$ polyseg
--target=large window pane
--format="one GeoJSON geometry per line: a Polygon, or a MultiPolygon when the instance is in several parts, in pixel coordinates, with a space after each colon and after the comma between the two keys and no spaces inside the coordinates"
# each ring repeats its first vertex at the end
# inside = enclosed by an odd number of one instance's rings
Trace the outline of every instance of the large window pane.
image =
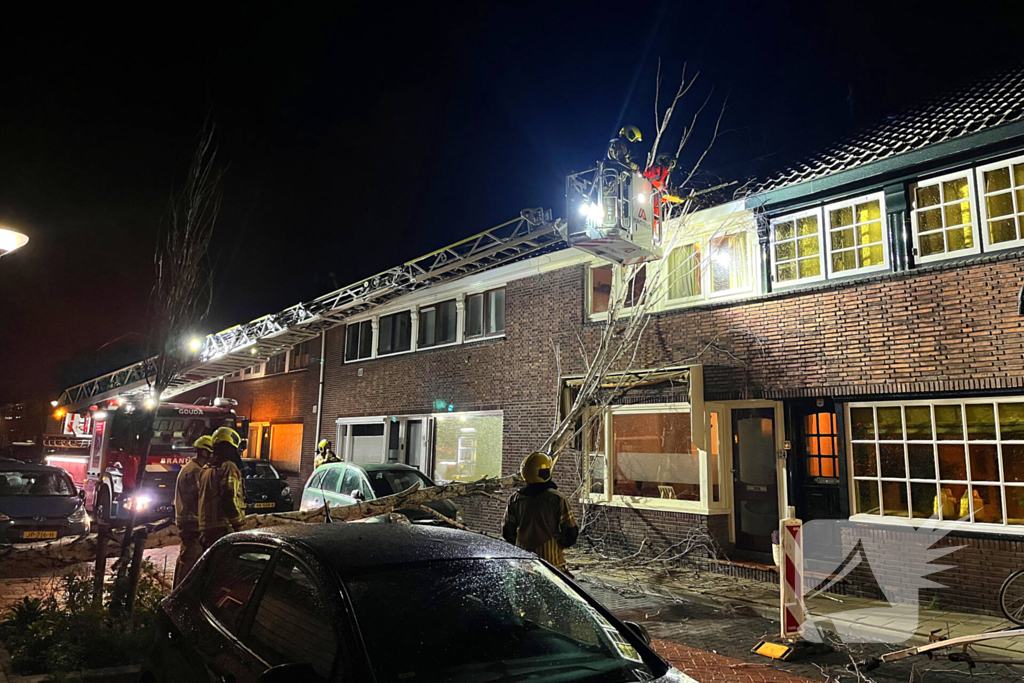
{"type": "Polygon", "coordinates": [[[995,413],[993,404],[968,404],[965,408],[967,421],[968,437],[969,440],[996,440],[995,413]]]}
{"type": "Polygon", "coordinates": [[[1001,490],[999,486],[973,486],[974,522],[1002,524],[1003,519],[1001,490]]]}
{"type": "Polygon", "coordinates": [[[876,446],[872,443],[855,443],[853,446],[853,456],[854,472],[855,476],[877,476],[876,446]]]}
{"type": "Polygon", "coordinates": [[[378,355],[383,355],[411,350],[411,312],[405,311],[387,316],[383,316],[379,319],[378,338],[378,355]]]}
{"type": "Polygon", "coordinates": [[[890,478],[897,477],[902,478],[906,476],[906,470],[904,456],[904,448],[902,443],[883,443],[879,445],[879,450],[881,470],[881,476],[890,478]]]}
{"type": "Polygon", "coordinates": [[[915,479],[935,479],[935,461],[934,446],[931,444],[908,444],[908,455],[910,470],[910,478],[915,479]]]}
{"type": "Polygon", "coordinates": [[[312,576],[295,558],[285,555],[278,560],[261,599],[248,638],[248,643],[260,658],[273,666],[294,662],[309,663],[324,680],[331,674],[337,645],[337,638],[333,627],[334,615],[324,593],[312,576]]]}
{"type": "Polygon", "coordinates": [[[690,413],[649,413],[641,414],[623,413],[612,415],[612,445],[614,456],[614,491],[615,495],[688,500],[700,500],[699,457],[691,439],[690,413]]]}
{"type": "Polygon", "coordinates": [[[974,227],[969,175],[964,175],[939,181],[931,181],[926,185],[916,187],[914,191],[915,203],[913,211],[913,220],[917,243],[917,256],[929,257],[973,249],[975,245],[974,227]]]}
{"type": "Polygon", "coordinates": [[[967,480],[966,462],[963,445],[955,444],[940,444],[938,447],[938,454],[940,474],[940,478],[944,480],[967,480]]]}
{"type": "Polygon", "coordinates": [[[874,413],[872,408],[868,407],[859,407],[850,409],[852,439],[857,440],[866,440],[875,438],[874,420],[874,413]]]}
{"type": "MultiPolygon", "coordinates": [[[[465,337],[471,337],[483,335],[483,315],[484,301],[482,293],[466,297],[465,312],[465,337]]],[[[606,305],[604,310],[608,310],[606,305]]]]}
{"type": "Polygon", "coordinates": [[[909,406],[905,407],[906,419],[907,440],[932,440],[933,436],[932,430],[931,413],[931,408],[928,406],[909,406]]]}
{"type": "Polygon", "coordinates": [[[668,277],[669,282],[668,293],[668,299],[673,300],[682,299],[700,296],[702,292],[701,287],[701,265],[699,248],[697,244],[691,244],[678,247],[669,254],[668,265],[669,270],[668,277]]]}
{"type": "Polygon", "coordinates": [[[964,440],[961,405],[934,405],[936,429],[936,437],[940,440],[964,440]]]}
{"type": "Polygon", "coordinates": [[[745,290],[751,286],[751,272],[752,266],[748,238],[746,232],[730,235],[712,238],[709,243],[710,249],[711,293],[721,293],[734,290],[745,290]]]}
{"type": "Polygon", "coordinates": [[[474,481],[486,476],[498,479],[501,475],[503,415],[480,415],[448,413],[436,417],[435,474],[435,478],[447,481],[474,481]]]}
{"type": "Polygon", "coordinates": [[[883,510],[883,514],[891,516],[909,517],[909,509],[907,497],[907,487],[905,483],[901,482],[896,482],[882,481],[883,510]]]}
{"type": "Polygon", "coordinates": [[[901,407],[881,407],[877,409],[878,429],[878,438],[881,440],[903,440],[902,413],[901,407]]]}
{"type": "Polygon", "coordinates": [[[821,239],[818,213],[803,216],[773,221],[771,229],[775,272],[774,279],[776,283],[783,284],[816,277],[821,275],[821,239]]]}
{"type": "Polygon", "coordinates": [[[505,330],[505,289],[501,288],[486,293],[486,314],[485,334],[499,334],[505,330]]]}
{"type": "Polygon", "coordinates": [[[457,313],[457,308],[455,300],[451,300],[420,309],[419,316],[419,324],[418,345],[423,348],[442,344],[452,343],[456,341],[457,313]]]}
{"type": "Polygon", "coordinates": [[[932,483],[911,483],[911,498],[912,516],[916,518],[930,518],[935,516],[937,492],[936,485],[933,481],[932,483]]]}
{"type": "Polygon", "coordinates": [[[970,464],[971,468],[970,479],[975,482],[994,481],[998,482],[1000,478],[999,473],[997,445],[991,444],[971,444],[969,448],[970,464]]]}
{"type": "Polygon", "coordinates": [[[1024,403],[1002,403],[998,404],[999,414],[1000,436],[1002,440],[1024,440],[1024,403]]]}
{"type": "Polygon", "coordinates": [[[857,502],[857,512],[861,514],[880,514],[879,503],[878,482],[874,480],[856,480],[857,502]]]}
{"type": "Polygon", "coordinates": [[[590,314],[608,312],[613,276],[612,266],[609,265],[590,269],[590,314]]]}
{"type": "Polygon", "coordinates": [[[201,602],[219,623],[229,630],[237,634],[244,613],[256,583],[266,568],[271,556],[271,550],[261,546],[249,544],[239,544],[227,546],[220,546],[212,559],[206,574],[201,596],[201,602]]]}
{"type": "Polygon", "coordinates": [[[626,293],[624,302],[624,306],[628,307],[632,307],[641,303],[646,286],[647,270],[646,263],[641,265],[624,267],[622,271],[623,280],[626,282],[626,293]]]}

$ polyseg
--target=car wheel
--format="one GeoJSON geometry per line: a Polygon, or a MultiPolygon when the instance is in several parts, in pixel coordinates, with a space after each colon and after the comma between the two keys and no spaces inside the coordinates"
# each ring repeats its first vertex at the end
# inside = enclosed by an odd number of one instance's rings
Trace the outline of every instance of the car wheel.
{"type": "Polygon", "coordinates": [[[106,489],[102,489],[97,498],[93,511],[95,520],[99,524],[110,524],[110,496],[106,489]]]}

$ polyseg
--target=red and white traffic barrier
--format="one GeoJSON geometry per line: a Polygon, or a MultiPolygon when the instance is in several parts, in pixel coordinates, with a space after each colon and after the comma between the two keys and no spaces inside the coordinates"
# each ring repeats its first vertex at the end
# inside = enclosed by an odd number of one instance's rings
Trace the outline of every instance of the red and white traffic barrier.
{"type": "Polygon", "coordinates": [[[799,637],[805,618],[805,605],[803,591],[803,569],[802,520],[790,518],[780,521],[780,542],[782,553],[782,562],[780,566],[780,610],[781,636],[788,641],[799,637]]]}

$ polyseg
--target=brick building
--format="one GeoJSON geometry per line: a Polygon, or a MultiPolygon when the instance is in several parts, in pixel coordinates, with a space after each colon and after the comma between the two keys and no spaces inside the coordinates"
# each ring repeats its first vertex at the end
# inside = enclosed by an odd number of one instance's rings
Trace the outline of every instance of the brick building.
{"type": "MultiPolygon", "coordinates": [[[[316,437],[330,438],[347,461],[409,463],[442,480],[509,474],[550,433],[563,399],[586,368],[579,348],[594,349],[608,316],[608,296],[623,297],[624,314],[658,268],[666,274],[631,370],[644,370],[645,379],[594,418],[598,429],[584,435],[561,459],[555,473],[563,491],[575,493],[588,540],[615,554],[672,552],[699,538],[710,538],[731,562],[704,562],[708,567],[771,579],[771,533],[791,506],[801,519],[845,519],[834,552],[859,534],[902,542],[897,520],[937,516],[962,549],[947,559],[957,567],[935,577],[950,586],[936,597],[942,606],[994,612],[999,583],[1024,561],[1024,321],[1019,308],[1024,250],[1024,72],[1016,70],[910,111],[762,182],[751,197],[706,208],[666,228],[669,253],[645,265],[622,268],[567,246],[451,280],[347,314],[344,323],[219,385],[252,420],[250,454],[270,459],[302,482],[310,474],[316,437]]],[[[496,532],[502,510],[499,502],[482,497],[463,503],[467,525],[496,532]]],[[[843,589],[862,594],[876,590],[853,573],[843,589]]]]}

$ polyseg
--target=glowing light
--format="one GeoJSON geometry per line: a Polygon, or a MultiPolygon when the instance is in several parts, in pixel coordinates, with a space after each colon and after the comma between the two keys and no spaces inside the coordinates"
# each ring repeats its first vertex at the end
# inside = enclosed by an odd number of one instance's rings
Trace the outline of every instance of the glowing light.
{"type": "Polygon", "coordinates": [[[636,198],[639,203],[646,203],[647,201],[647,195],[642,192],[638,194],[636,198]]]}
{"type": "Polygon", "coordinates": [[[153,399],[151,398],[146,398],[144,402],[144,406],[148,409],[152,409],[154,407],[155,403],[153,399]]]}
{"type": "Polygon", "coordinates": [[[258,352],[257,348],[255,346],[250,349],[250,354],[252,355],[256,355],[258,352]]]}
{"type": "Polygon", "coordinates": [[[196,338],[192,338],[189,343],[189,347],[192,352],[198,352],[202,349],[203,345],[203,340],[196,338]]]}
{"type": "Polygon", "coordinates": [[[0,226],[0,257],[10,253],[24,246],[29,240],[28,236],[14,230],[0,226]]]}
{"type": "Polygon", "coordinates": [[[107,415],[108,414],[104,411],[99,411],[94,414],[94,419],[98,421],[106,419],[107,415]]]}
{"type": "Polygon", "coordinates": [[[589,204],[585,203],[580,205],[580,214],[584,216],[587,216],[589,212],[589,204]]]}
{"type": "Polygon", "coordinates": [[[722,251],[718,251],[713,257],[716,264],[724,268],[729,266],[731,263],[731,256],[728,252],[722,251]]]}
{"type": "Polygon", "coordinates": [[[60,408],[55,411],[54,416],[57,419],[61,419],[66,415],[66,411],[64,408],[60,408]]]}
{"type": "Polygon", "coordinates": [[[58,406],[58,401],[56,400],[52,400],[51,402],[51,406],[55,408],[58,406]]]}

